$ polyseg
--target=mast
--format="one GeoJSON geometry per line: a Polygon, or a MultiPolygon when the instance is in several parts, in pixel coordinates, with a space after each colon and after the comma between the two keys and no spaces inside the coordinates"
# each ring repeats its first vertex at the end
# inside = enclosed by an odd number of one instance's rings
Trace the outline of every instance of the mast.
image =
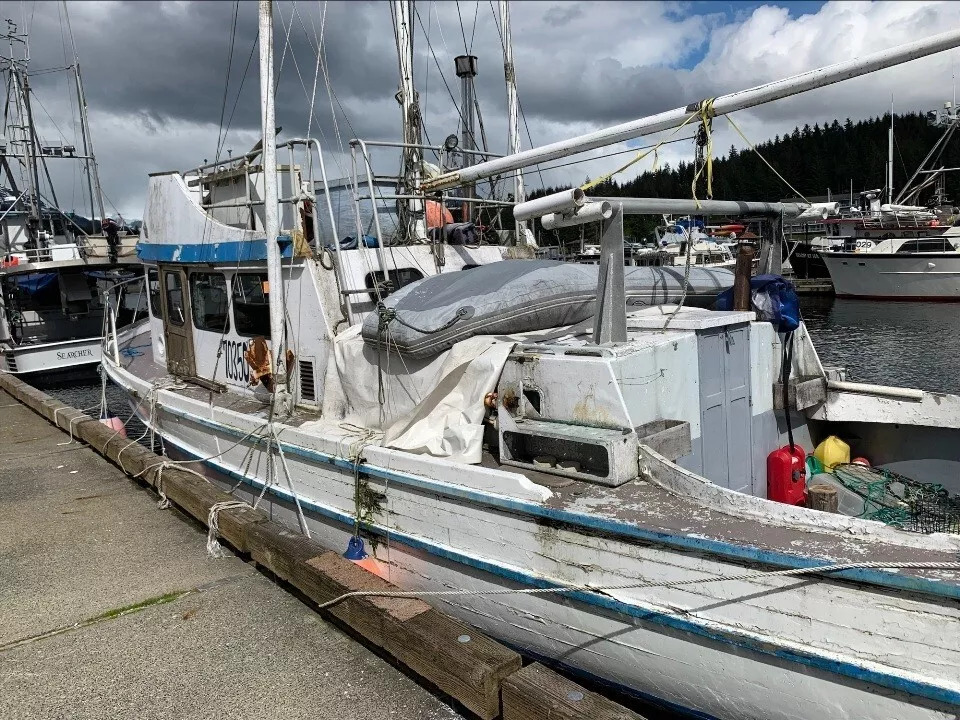
{"type": "Polygon", "coordinates": [[[887,203],[893,203],[893,185],[894,163],[894,113],[893,98],[891,95],[891,112],[890,127],[888,131],[888,151],[887,174],[886,182],[887,190],[887,203]]]}
{"type": "MultiPolygon", "coordinates": [[[[402,108],[403,148],[403,179],[404,195],[416,195],[420,193],[421,163],[421,115],[413,75],[413,37],[412,12],[413,0],[394,0],[393,8],[400,75],[400,86],[397,99],[402,108]]],[[[419,199],[410,199],[405,203],[404,226],[407,240],[418,241],[426,237],[423,201],[419,199]]]]}
{"type": "MultiPolygon", "coordinates": [[[[714,98],[712,104],[713,116],[723,115],[808,91],[960,46],[960,30],[952,30],[931,37],[752,88],[714,98]]],[[[699,103],[695,102],[678,108],[515,154],[482,162],[471,167],[446,173],[423,183],[424,189],[431,191],[443,190],[514,170],[677,127],[699,114],[699,103]]]]}
{"type": "MultiPolygon", "coordinates": [[[[461,78],[461,101],[462,129],[463,167],[468,167],[476,162],[477,157],[472,151],[476,150],[474,98],[474,78],[477,73],[477,57],[472,55],[461,55],[454,58],[457,77],[461,78]]],[[[464,199],[462,220],[467,223],[474,217],[474,204],[470,201],[476,198],[476,189],[474,183],[469,183],[464,189],[462,195],[464,199]]]]}
{"type": "Polygon", "coordinates": [[[8,68],[10,75],[10,83],[15,105],[18,122],[17,126],[10,125],[11,129],[18,129],[19,140],[11,139],[11,154],[16,158],[16,145],[22,143],[27,182],[27,200],[29,208],[29,214],[26,228],[30,239],[39,242],[39,232],[41,225],[39,191],[39,180],[36,163],[36,152],[37,144],[29,101],[29,83],[25,69],[29,61],[29,48],[26,34],[17,34],[17,26],[12,20],[7,19],[7,32],[3,37],[8,40],[9,46],[8,68]],[[23,45],[23,61],[18,61],[15,56],[14,45],[15,41],[23,45]]]}
{"type": "Polygon", "coordinates": [[[283,342],[284,328],[284,308],[281,260],[278,243],[279,231],[279,216],[276,149],[273,61],[273,9],[272,0],[259,0],[259,48],[263,146],[262,151],[262,162],[264,181],[264,220],[266,239],[269,293],[272,297],[270,303],[270,336],[273,359],[273,377],[274,383],[273,406],[274,413],[286,411],[288,392],[283,342]]]}
{"type": "Polygon", "coordinates": [[[10,65],[11,78],[20,126],[20,142],[23,146],[23,157],[26,167],[26,175],[28,188],[26,197],[28,202],[30,219],[37,222],[37,226],[32,222],[27,222],[27,229],[31,239],[35,239],[34,234],[35,230],[39,229],[39,187],[35,164],[33,131],[26,108],[25,98],[26,92],[23,87],[24,80],[21,76],[11,52],[10,65]]]}
{"type": "Polygon", "coordinates": [[[91,217],[91,222],[98,208],[101,222],[105,217],[102,192],[97,165],[94,154],[93,143],[89,126],[87,105],[82,83],[79,58],[72,31],[66,0],[62,0],[63,11],[71,41],[74,58],[73,68],[81,125],[81,135],[83,151],[85,158],[85,170],[87,178],[91,217]]]}
{"type": "MultiPolygon", "coordinates": [[[[500,0],[499,4],[501,25],[503,32],[504,67],[507,97],[508,119],[508,150],[510,154],[520,153],[519,116],[519,106],[516,85],[515,70],[513,55],[510,13],[510,0],[500,0]]],[[[519,203],[525,201],[523,174],[521,169],[516,169],[514,179],[514,194],[515,202],[519,203]]],[[[521,244],[525,242],[526,223],[518,221],[515,225],[516,244],[521,244]]]]}

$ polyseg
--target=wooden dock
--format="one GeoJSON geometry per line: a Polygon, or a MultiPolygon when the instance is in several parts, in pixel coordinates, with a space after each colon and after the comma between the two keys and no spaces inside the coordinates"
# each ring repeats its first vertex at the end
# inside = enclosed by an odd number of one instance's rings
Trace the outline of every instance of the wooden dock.
{"type": "Polygon", "coordinates": [[[834,291],[833,284],[829,278],[788,278],[795,288],[798,295],[805,296],[834,296],[834,291]]]}
{"type": "MultiPolygon", "coordinates": [[[[317,606],[352,591],[389,591],[397,588],[332,551],[270,520],[263,512],[247,506],[218,506],[236,499],[195,474],[162,464],[164,459],[118,435],[103,424],[8,375],[0,374],[0,405],[7,406],[1,431],[5,440],[0,457],[0,528],[18,523],[4,497],[32,491],[30,487],[11,490],[27,465],[46,449],[56,463],[65,451],[85,460],[62,481],[76,482],[80,499],[100,496],[103,485],[114,488],[123,475],[91,451],[110,460],[143,487],[161,491],[181,511],[206,527],[215,506],[220,538],[237,554],[225,561],[206,562],[202,533],[193,532],[193,543],[178,543],[181,556],[165,557],[167,574],[179,575],[178,586],[150,598],[95,612],[101,591],[89,586],[92,625],[199,594],[189,573],[199,560],[207,568],[227,568],[228,575],[241,577],[250,567],[245,558],[293,588],[317,606]],[[19,402],[71,434],[75,441],[21,409],[19,402]],[[19,413],[15,434],[8,421],[15,407],[19,413]],[[26,436],[28,444],[15,448],[20,436],[26,436]],[[89,485],[97,486],[97,494],[89,495],[89,485]]],[[[642,720],[639,715],[536,663],[525,667],[519,654],[415,598],[351,597],[321,613],[354,633],[369,647],[386,654],[456,702],[479,719],[642,720]]],[[[101,516],[79,528],[56,514],[43,520],[51,526],[32,529],[44,537],[69,536],[75,564],[87,562],[86,548],[98,545],[105,531],[139,539],[162,554],[171,542],[143,517],[172,517],[141,497],[142,510],[126,518],[115,505],[100,505],[101,516]]],[[[400,717],[442,717],[426,709],[439,702],[405,686],[396,691],[388,678],[356,701],[355,713],[348,701],[335,714],[336,718],[397,716],[394,700],[401,689],[410,705],[400,717]],[[387,693],[383,708],[370,703],[387,693]]],[[[0,682],[0,696],[42,698],[37,702],[52,702],[32,715],[100,716],[93,705],[74,713],[54,707],[50,689],[9,676],[0,682]]],[[[180,657],[176,671],[191,709],[218,698],[202,696],[206,681],[201,651],[195,657],[180,657]]],[[[249,627],[219,627],[213,642],[225,653],[230,646],[242,657],[251,652],[244,640],[257,632],[256,622],[249,627]]],[[[59,626],[19,637],[0,635],[0,654],[64,631],[59,626]]],[[[320,709],[329,699],[314,696],[329,681],[329,672],[322,678],[307,680],[297,702],[304,703],[304,693],[318,705],[314,717],[334,717],[320,709]]],[[[151,702],[169,702],[156,692],[138,696],[137,717],[168,717],[148,707],[151,702]]],[[[323,657],[289,658],[300,674],[320,661],[331,663],[323,649],[323,657]]],[[[286,639],[281,634],[266,642],[268,657],[284,656],[286,639]]],[[[156,582],[156,575],[141,578],[120,559],[114,563],[132,573],[131,584],[156,582]]],[[[273,621],[282,621],[283,603],[275,601],[266,614],[273,621]]],[[[300,714],[276,707],[259,717],[293,716],[300,714]]],[[[174,616],[189,619],[195,611],[179,604],[174,616]]],[[[288,637],[292,647],[303,648],[302,630],[288,637]]],[[[171,670],[151,665],[143,681],[171,670]]],[[[82,626],[84,621],[68,617],[64,626],[70,631],[82,626]]],[[[215,691],[228,697],[235,690],[230,680],[215,691]]],[[[239,663],[250,670],[266,660],[239,663]]],[[[77,654],[74,665],[84,667],[88,660],[77,654]]],[[[115,568],[101,567],[98,572],[115,575],[115,568]]],[[[135,483],[121,483],[142,496],[135,483]]],[[[3,537],[2,544],[16,543],[16,537],[3,537]]],[[[238,676],[237,683],[255,681],[238,676]]],[[[232,711],[210,715],[234,716],[232,711]]],[[[0,551],[0,580],[4,568],[0,551]]],[[[0,698],[0,716],[6,701],[0,698]]],[[[121,600],[136,598],[128,592],[121,600]]]]}

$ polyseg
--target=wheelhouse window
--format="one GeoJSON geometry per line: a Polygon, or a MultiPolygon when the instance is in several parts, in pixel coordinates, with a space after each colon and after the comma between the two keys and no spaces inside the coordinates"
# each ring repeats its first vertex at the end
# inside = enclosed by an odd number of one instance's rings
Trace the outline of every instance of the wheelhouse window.
{"type": "Polygon", "coordinates": [[[192,272],[190,276],[191,307],[194,325],[197,329],[225,333],[229,327],[229,309],[227,285],[225,275],[218,273],[192,272]]]}
{"type": "Polygon", "coordinates": [[[149,291],[151,314],[158,319],[162,319],[162,314],[159,277],[157,269],[149,269],[147,272],[147,279],[149,291]]]}
{"type": "Polygon", "coordinates": [[[185,317],[183,303],[183,290],[179,273],[165,273],[165,287],[169,322],[178,326],[183,326],[185,322],[185,317]]]}
{"type": "Polygon", "coordinates": [[[239,273],[234,276],[232,289],[234,326],[238,334],[252,336],[260,336],[269,337],[270,331],[269,308],[269,286],[266,273],[239,273]]]}

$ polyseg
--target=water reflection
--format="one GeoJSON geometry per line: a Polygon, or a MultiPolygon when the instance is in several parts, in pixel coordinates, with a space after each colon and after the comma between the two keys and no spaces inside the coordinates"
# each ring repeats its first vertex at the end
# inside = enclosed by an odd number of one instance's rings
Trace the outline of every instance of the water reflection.
{"type": "Polygon", "coordinates": [[[846,366],[849,380],[889,385],[913,387],[949,393],[960,393],[960,380],[954,368],[955,359],[960,357],[960,309],[951,303],[895,302],[826,298],[802,298],[801,303],[803,315],[824,365],[846,366]]]}

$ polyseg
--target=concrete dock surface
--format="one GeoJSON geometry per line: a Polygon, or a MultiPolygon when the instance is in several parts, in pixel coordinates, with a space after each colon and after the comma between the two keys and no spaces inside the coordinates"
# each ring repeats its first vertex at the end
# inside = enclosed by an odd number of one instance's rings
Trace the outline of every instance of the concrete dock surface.
{"type": "Polygon", "coordinates": [[[229,551],[223,560],[207,556],[205,530],[175,509],[159,510],[154,493],[127,478],[119,469],[0,390],[0,719],[90,718],[228,718],[445,719],[462,717],[426,688],[324,620],[316,612],[229,551]]]}

